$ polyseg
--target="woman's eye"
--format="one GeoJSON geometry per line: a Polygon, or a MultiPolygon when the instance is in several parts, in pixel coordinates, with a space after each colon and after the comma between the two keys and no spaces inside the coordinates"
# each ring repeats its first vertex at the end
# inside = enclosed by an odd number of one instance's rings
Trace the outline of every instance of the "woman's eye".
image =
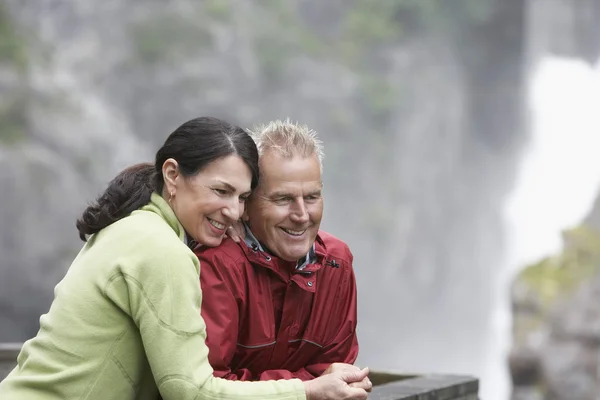
{"type": "Polygon", "coordinates": [[[223,189],[219,189],[215,188],[216,189],[213,189],[216,193],[220,195],[224,195],[227,194],[227,191],[223,189]]]}
{"type": "Polygon", "coordinates": [[[240,203],[245,203],[248,199],[248,197],[244,196],[245,197],[240,197],[239,199],[240,203]]]}

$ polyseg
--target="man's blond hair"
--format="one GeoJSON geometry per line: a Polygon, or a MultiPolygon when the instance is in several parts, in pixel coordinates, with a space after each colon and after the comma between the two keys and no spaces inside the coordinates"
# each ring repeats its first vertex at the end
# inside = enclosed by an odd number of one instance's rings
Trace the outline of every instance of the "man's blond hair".
{"type": "Polygon", "coordinates": [[[258,148],[259,155],[263,155],[267,150],[273,150],[286,157],[291,157],[295,155],[299,155],[305,157],[316,155],[322,172],[323,166],[323,161],[324,155],[322,142],[318,137],[316,132],[305,125],[292,122],[289,118],[283,121],[281,120],[275,120],[263,125],[260,125],[254,128],[250,132],[258,148]]]}

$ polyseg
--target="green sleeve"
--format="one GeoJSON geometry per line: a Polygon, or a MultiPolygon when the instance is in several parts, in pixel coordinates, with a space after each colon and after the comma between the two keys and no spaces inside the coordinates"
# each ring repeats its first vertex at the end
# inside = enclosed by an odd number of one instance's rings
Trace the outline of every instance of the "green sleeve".
{"type": "Polygon", "coordinates": [[[190,252],[190,256],[170,257],[165,253],[153,260],[153,265],[144,265],[133,268],[120,268],[112,277],[105,293],[116,302],[121,304],[138,328],[155,381],[164,400],[192,400],[249,399],[306,400],[303,383],[299,379],[257,382],[230,381],[214,377],[213,370],[208,361],[208,348],[205,343],[206,337],[205,323],[200,314],[202,295],[199,282],[197,258],[190,252]]]}

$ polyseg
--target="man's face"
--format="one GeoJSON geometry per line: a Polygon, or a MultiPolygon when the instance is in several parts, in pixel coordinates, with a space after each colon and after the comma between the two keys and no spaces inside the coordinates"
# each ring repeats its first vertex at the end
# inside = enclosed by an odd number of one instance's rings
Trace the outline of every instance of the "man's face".
{"type": "Polygon", "coordinates": [[[319,162],[316,155],[305,157],[297,155],[287,158],[274,151],[267,151],[259,159],[260,177],[258,186],[248,201],[247,205],[248,223],[254,235],[264,245],[276,256],[287,261],[295,261],[306,255],[314,242],[319,229],[323,211],[322,184],[319,162]]]}

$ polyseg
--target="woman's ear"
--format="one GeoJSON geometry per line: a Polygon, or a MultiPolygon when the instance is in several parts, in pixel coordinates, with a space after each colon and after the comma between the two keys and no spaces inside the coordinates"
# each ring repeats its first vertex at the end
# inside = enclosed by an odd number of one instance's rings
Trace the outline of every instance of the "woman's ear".
{"type": "Polygon", "coordinates": [[[177,185],[177,179],[179,175],[178,162],[172,158],[169,158],[164,162],[162,167],[162,171],[166,193],[171,197],[175,196],[177,185]]]}

